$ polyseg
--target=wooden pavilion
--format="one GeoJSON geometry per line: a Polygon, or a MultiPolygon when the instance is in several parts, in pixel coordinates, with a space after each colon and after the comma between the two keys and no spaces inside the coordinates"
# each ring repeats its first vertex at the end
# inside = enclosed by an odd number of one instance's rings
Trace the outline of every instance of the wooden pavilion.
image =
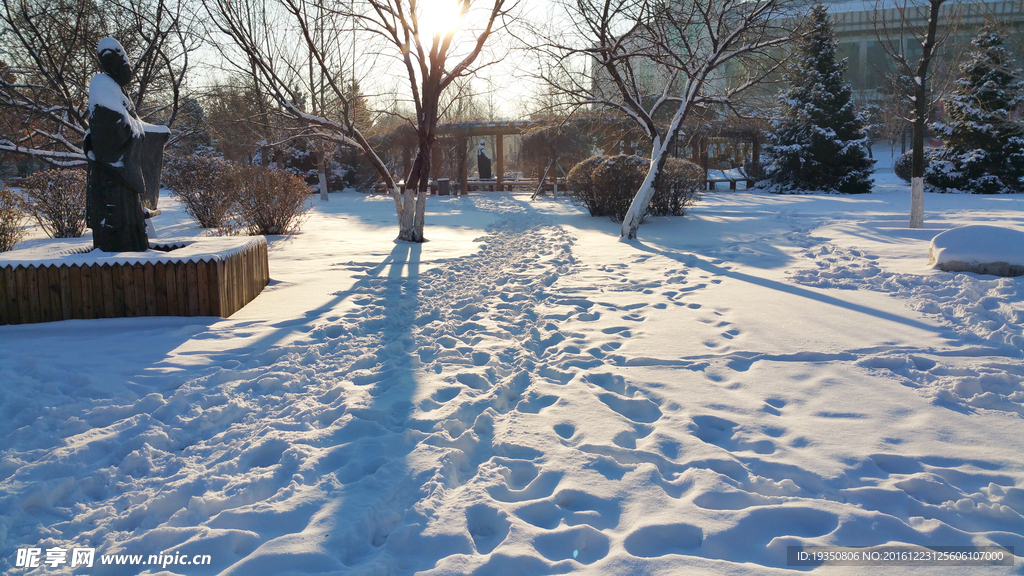
{"type": "MultiPolygon", "coordinates": [[[[737,180],[746,182],[749,188],[759,176],[760,154],[763,141],[762,127],[755,122],[736,119],[694,123],[686,127],[685,138],[675,143],[673,156],[687,158],[704,169],[708,189],[713,190],[716,183],[730,183],[730,189],[735,189],[737,180]],[[741,177],[708,176],[709,170],[723,170],[729,168],[744,168],[741,177]]],[[[441,124],[437,128],[437,143],[441,145],[434,147],[432,166],[441,166],[440,156],[443,146],[452,146],[457,150],[459,171],[457,175],[436,174],[442,178],[457,178],[460,193],[468,192],[471,142],[479,138],[494,137],[493,179],[474,183],[492,190],[504,190],[512,184],[506,179],[504,138],[559,126],[560,122],[547,120],[473,121],[441,124]]],[[[617,150],[616,144],[631,135],[635,138],[636,127],[626,120],[612,117],[596,116],[570,120],[573,129],[586,131],[594,135],[595,141],[604,143],[604,151],[617,150]]],[[[412,158],[416,145],[414,132],[407,126],[393,134],[393,145],[402,149],[403,169],[407,171],[412,164],[412,158]]],[[[538,184],[537,180],[516,180],[515,184],[538,184]]]]}

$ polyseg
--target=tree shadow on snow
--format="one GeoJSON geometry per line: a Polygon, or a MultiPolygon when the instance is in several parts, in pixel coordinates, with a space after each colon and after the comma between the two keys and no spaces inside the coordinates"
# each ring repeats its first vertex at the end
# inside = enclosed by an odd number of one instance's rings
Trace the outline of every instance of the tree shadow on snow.
{"type": "Polygon", "coordinates": [[[884,320],[901,324],[914,328],[940,334],[946,331],[938,327],[916,320],[866,306],[846,301],[801,287],[732,270],[715,265],[692,254],[682,254],[663,250],[649,246],[640,241],[634,240],[629,243],[639,250],[675,260],[687,266],[703,270],[710,273],[815,301],[884,320]]]}

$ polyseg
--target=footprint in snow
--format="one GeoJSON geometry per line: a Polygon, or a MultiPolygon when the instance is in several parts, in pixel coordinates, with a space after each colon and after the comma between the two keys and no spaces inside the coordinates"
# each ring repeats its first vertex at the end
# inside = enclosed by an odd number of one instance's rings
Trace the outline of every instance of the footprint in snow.
{"type": "Polygon", "coordinates": [[[601,532],[588,525],[583,525],[567,529],[542,534],[536,537],[533,541],[534,548],[543,556],[553,562],[559,562],[563,560],[573,560],[582,564],[591,564],[607,556],[609,549],[609,539],[601,532]]]}
{"type": "Polygon", "coordinates": [[[647,437],[653,431],[653,427],[645,425],[638,424],[631,430],[625,430],[620,432],[613,437],[613,443],[623,448],[632,449],[636,449],[636,440],[647,437]]]}
{"type": "Polygon", "coordinates": [[[628,398],[612,393],[598,394],[598,398],[612,410],[630,421],[642,423],[652,423],[661,418],[662,412],[656,403],[646,398],[628,398]]]}
{"type": "Polygon", "coordinates": [[[562,477],[562,471],[545,471],[538,474],[536,478],[523,488],[518,490],[510,488],[506,483],[490,486],[486,490],[491,497],[500,502],[511,503],[546,498],[553,494],[562,477]]]}
{"type": "Polygon", "coordinates": [[[690,432],[703,442],[716,445],[730,451],[751,451],[758,454],[773,454],[776,449],[775,443],[766,439],[761,440],[735,439],[737,423],[712,415],[693,416],[693,424],[689,425],[690,432]]]}
{"type": "Polygon", "coordinates": [[[507,513],[485,504],[476,504],[466,508],[466,515],[467,529],[473,540],[477,553],[482,554],[489,554],[507,538],[511,524],[507,517],[507,513]]]}
{"type": "Polygon", "coordinates": [[[696,526],[684,523],[662,525],[651,525],[636,529],[627,535],[623,543],[626,550],[631,555],[644,558],[653,558],[673,554],[691,554],[702,546],[703,538],[703,530],[696,526]]]}

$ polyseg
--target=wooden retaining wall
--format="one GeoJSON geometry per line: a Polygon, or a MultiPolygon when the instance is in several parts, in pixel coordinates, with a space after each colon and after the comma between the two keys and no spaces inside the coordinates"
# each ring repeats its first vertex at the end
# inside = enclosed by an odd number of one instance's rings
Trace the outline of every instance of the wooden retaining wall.
{"type": "Polygon", "coordinates": [[[269,282],[267,244],[265,240],[226,254],[174,261],[173,252],[158,261],[71,265],[8,264],[0,269],[0,325],[47,322],[61,320],[153,316],[213,316],[228,317],[254,299],[269,282]]]}

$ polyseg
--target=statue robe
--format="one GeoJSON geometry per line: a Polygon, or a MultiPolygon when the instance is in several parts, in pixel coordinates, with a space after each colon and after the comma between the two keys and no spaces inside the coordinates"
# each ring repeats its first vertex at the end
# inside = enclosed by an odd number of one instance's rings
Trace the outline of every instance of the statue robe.
{"type": "Polygon", "coordinates": [[[167,127],[150,125],[141,121],[115,81],[106,74],[97,74],[90,84],[90,128],[83,145],[88,161],[87,223],[93,230],[94,245],[105,252],[144,251],[149,247],[143,207],[156,210],[159,191],[163,147],[169,137],[167,127]]]}

